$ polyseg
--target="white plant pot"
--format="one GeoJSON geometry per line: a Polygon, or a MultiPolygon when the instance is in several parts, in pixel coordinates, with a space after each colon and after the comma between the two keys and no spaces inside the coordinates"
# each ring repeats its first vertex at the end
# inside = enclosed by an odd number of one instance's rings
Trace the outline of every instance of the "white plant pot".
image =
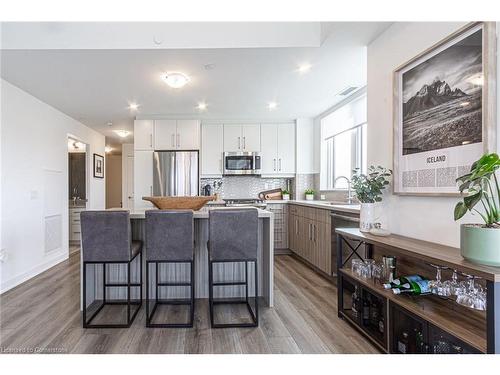
{"type": "Polygon", "coordinates": [[[373,226],[375,219],[375,203],[361,203],[360,216],[360,231],[363,232],[369,232],[373,226]]]}
{"type": "Polygon", "coordinates": [[[283,200],[288,200],[286,201],[290,200],[290,195],[288,194],[283,194],[282,197],[283,200]]]}
{"type": "Polygon", "coordinates": [[[305,196],[306,200],[314,200],[314,194],[306,194],[305,196]]]}

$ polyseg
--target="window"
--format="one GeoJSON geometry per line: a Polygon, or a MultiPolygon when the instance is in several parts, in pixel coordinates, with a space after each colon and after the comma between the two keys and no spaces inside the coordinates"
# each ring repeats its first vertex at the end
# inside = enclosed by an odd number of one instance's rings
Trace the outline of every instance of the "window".
{"type": "Polygon", "coordinates": [[[350,179],[354,168],[361,168],[364,173],[366,169],[366,94],[357,97],[350,102],[332,112],[321,119],[321,167],[320,184],[321,190],[347,189],[347,181],[344,179],[335,180],[342,176],[346,177],[350,179]]]}

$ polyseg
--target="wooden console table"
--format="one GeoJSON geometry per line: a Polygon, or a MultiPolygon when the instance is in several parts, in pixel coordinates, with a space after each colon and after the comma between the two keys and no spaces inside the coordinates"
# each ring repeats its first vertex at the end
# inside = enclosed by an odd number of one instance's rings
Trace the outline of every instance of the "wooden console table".
{"type": "Polygon", "coordinates": [[[346,320],[357,328],[381,350],[388,353],[397,353],[397,330],[401,328],[404,320],[412,321],[410,328],[423,335],[430,352],[437,343],[448,340],[454,351],[468,353],[500,353],[500,268],[474,264],[463,259],[459,249],[396,235],[385,237],[379,237],[363,233],[356,228],[340,228],[336,230],[337,235],[338,311],[339,317],[346,320]],[[451,300],[432,295],[418,296],[396,295],[371,279],[360,278],[350,270],[350,260],[363,257],[359,254],[366,254],[367,258],[380,259],[384,255],[396,255],[398,275],[419,274],[430,279],[435,279],[435,271],[429,264],[434,264],[481,278],[480,282],[487,288],[487,311],[478,311],[462,306],[451,300]],[[384,332],[377,332],[376,328],[364,323],[362,318],[353,315],[349,305],[350,295],[354,289],[359,289],[359,293],[378,304],[386,322],[384,332]]]}

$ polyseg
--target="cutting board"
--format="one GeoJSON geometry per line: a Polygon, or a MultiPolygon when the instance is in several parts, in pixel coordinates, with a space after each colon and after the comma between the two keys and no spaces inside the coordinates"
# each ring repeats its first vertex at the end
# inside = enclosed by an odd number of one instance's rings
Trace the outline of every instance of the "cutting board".
{"type": "Polygon", "coordinates": [[[282,190],[279,188],[275,189],[274,189],[266,191],[260,192],[258,196],[260,198],[258,199],[269,200],[281,200],[282,198],[282,190]]]}

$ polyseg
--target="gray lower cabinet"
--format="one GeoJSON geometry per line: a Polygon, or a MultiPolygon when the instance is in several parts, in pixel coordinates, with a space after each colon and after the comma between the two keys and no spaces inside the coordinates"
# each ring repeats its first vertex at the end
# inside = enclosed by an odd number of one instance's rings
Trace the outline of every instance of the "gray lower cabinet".
{"type": "Polygon", "coordinates": [[[331,241],[331,222],[329,209],[315,208],[307,207],[290,203],[288,211],[288,233],[289,249],[298,256],[305,260],[316,268],[331,276],[332,270],[331,241]]]}
{"type": "Polygon", "coordinates": [[[288,240],[288,213],[287,204],[277,203],[268,203],[267,210],[273,212],[274,216],[274,249],[289,249],[288,240]]]}

